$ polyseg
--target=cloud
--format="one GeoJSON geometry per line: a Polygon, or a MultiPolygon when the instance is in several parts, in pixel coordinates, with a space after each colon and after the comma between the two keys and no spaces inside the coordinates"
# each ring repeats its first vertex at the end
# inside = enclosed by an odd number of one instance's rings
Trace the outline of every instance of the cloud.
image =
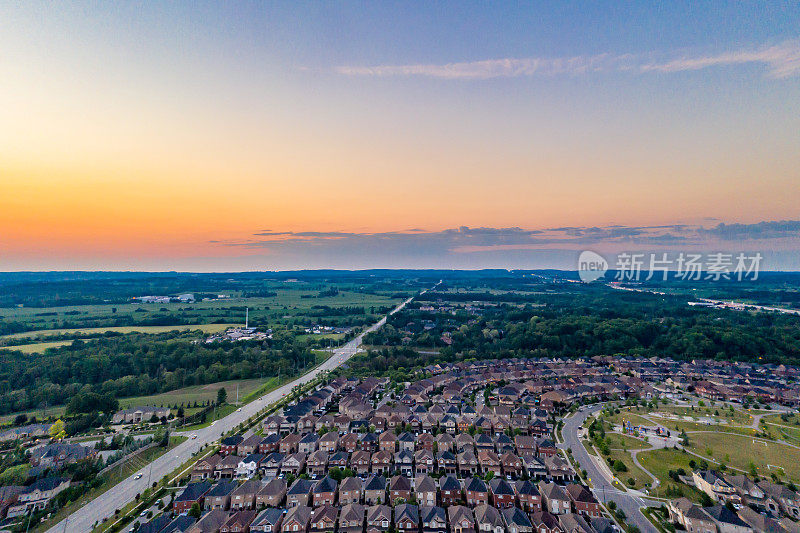
{"type": "Polygon", "coordinates": [[[753,224],[729,224],[721,223],[714,227],[703,231],[707,234],[726,241],[747,239],[754,240],[792,238],[800,238],[800,221],[796,220],[785,220],[783,221],[765,221],[753,224]]]}
{"type": "Polygon", "coordinates": [[[356,66],[338,66],[334,68],[337,73],[350,76],[375,77],[425,77],[452,80],[475,80],[540,76],[577,75],[606,72],[634,72],[647,73],[654,72],[669,73],[700,70],[717,66],[751,64],[759,64],[767,66],[769,76],[775,78],[786,78],[800,74],[800,41],[787,41],[780,44],[708,55],[692,56],[686,55],[669,59],[655,60],[650,56],[633,54],[604,54],[555,58],[540,57],[488,59],[484,60],[441,64],[423,64],[356,66]]]}

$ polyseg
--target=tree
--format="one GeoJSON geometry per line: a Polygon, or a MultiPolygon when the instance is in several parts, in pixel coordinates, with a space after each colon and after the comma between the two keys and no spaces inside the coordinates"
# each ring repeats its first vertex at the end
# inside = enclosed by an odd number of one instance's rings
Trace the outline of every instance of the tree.
{"type": "Polygon", "coordinates": [[[223,387],[218,390],[217,395],[217,405],[221,405],[227,402],[227,393],[226,389],[223,387]]]}
{"type": "Polygon", "coordinates": [[[66,435],[65,427],[64,422],[59,418],[51,427],[48,432],[49,436],[54,439],[63,439],[66,435]]]}
{"type": "Polygon", "coordinates": [[[189,515],[197,519],[201,518],[202,511],[200,507],[198,502],[194,502],[191,507],[188,513],[189,515]]]}

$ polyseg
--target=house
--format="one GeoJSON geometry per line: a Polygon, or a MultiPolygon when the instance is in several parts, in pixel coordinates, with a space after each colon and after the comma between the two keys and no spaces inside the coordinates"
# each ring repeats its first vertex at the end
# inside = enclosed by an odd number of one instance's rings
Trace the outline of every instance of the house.
{"type": "Polygon", "coordinates": [[[474,512],[477,528],[479,532],[486,533],[505,533],[505,525],[499,511],[495,507],[484,504],[475,507],[474,512]]]}
{"type": "Polygon", "coordinates": [[[349,460],[350,468],[357,474],[362,475],[370,472],[371,462],[371,453],[359,450],[352,453],[349,460]]]}
{"type": "Polygon", "coordinates": [[[462,489],[460,481],[454,475],[445,475],[439,479],[439,493],[440,491],[442,505],[454,505],[462,502],[462,489]]]}
{"type": "Polygon", "coordinates": [[[318,443],[318,437],[315,433],[310,433],[303,436],[299,441],[297,451],[308,454],[314,453],[317,449],[318,443]]]}
{"type": "Polygon", "coordinates": [[[447,510],[449,522],[452,533],[476,533],[476,526],[474,516],[471,510],[467,507],[460,505],[449,506],[447,510]]]}
{"type": "Polygon", "coordinates": [[[358,450],[359,442],[359,438],[357,434],[353,433],[348,433],[340,438],[339,444],[339,448],[349,453],[353,453],[358,450]]]}
{"type": "Polygon", "coordinates": [[[420,508],[420,518],[423,533],[447,533],[447,518],[445,510],[441,507],[435,506],[425,505],[420,508]]]}
{"type": "Polygon", "coordinates": [[[266,483],[256,494],[256,508],[267,507],[277,507],[281,505],[287,493],[287,484],[285,480],[280,478],[275,478],[266,483]]]}
{"type": "Polygon", "coordinates": [[[701,470],[693,472],[692,477],[696,488],[704,492],[714,501],[725,501],[736,495],[735,489],[725,481],[719,473],[713,470],[701,470]]]}
{"type": "Polygon", "coordinates": [[[387,502],[386,493],[386,480],[383,476],[374,474],[369,477],[364,485],[364,502],[370,505],[382,504],[387,502]]]}
{"type": "Polygon", "coordinates": [[[219,454],[224,455],[237,454],[237,449],[238,445],[244,441],[244,437],[241,435],[233,435],[225,438],[221,440],[219,454]]]}
{"type": "Polygon", "coordinates": [[[510,452],[505,452],[500,458],[502,473],[513,478],[517,477],[521,474],[523,467],[522,461],[520,457],[510,452]]]}
{"type": "Polygon", "coordinates": [[[388,531],[389,528],[392,521],[392,509],[386,505],[373,505],[367,508],[366,520],[367,524],[366,529],[367,533],[382,533],[388,531]]]}
{"type": "Polygon", "coordinates": [[[566,486],[566,492],[572,502],[574,512],[582,515],[587,516],[591,519],[601,516],[601,511],[599,503],[588,488],[582,485],[573,483],[566,486]]]}
{"type": "Polygon", "coordinates": [[[249,479],[234,490],[231,494],[231,501],[230,506],[232,510],[249,509],[255,509],[256,496],[262,487],[261,481],[257,479],[249,479]]]}
{"type": "Polygon", "coordinates": [[[403,533],[418,533],[420,528],[420,521],[419,508],[415,505],[404,503],[396,506],[394,510],[395,520],[395,526],[398,532],[403,533]]]}
{"type": "Polygon", "coordinates": [[[199,481],[212,478],[214,477],[214,472],[216,467],[223,458],[220,454],[215,454],[198,461],[195,465],[190,476],[192,481],[199,481]]]}
{"type": "Polygon", "coordinates": [[[238,484],[234,481],[220,480],[206,493],[204,501],[204,510],[213,510],[217,509],[222,510],[228,510],[230,507],[232,492],[237,488],[238,484]]]}
{"type": "Polygon", "coordinates": [[[19,485],[8,485],[0,487],[0,517],[4,516],[9,507],[17,502],[19,494],[27,488],[19,485]]]}
{"type": "Polygon", "coordinates": [[[36,480],[33,484],[26,487],[18,493],[16,503],[8,507],[7,516],[9,518],[33,512],[44,509],[50,500],[58,494],[69,487],[71,481],[67,478],[55,477],[47,477],[36,480]]]}
{"type": "Polygon", "coordinates": [[[463,476],[468,476],[477,474],[479,471],[478,464],[478,460],[473,451],[467,449],[457,455],[457,461],[459,474],[463,476]]]}
{"type": "Polygon", "coordinates": [[[415,444],[416,438],[413,434],[408,432],[403,432],[398,438],[398,442],[399,450],[406,450],[413,453],[415,449],[415,444]]]}
{"type": "Polygon", "coordinates": [[[311,494],[314,484],[314,482],[305,479],[299,478],[288,488],[286,496],[286,507],[307,506],[310,502],[311,494]]]}
{"type": "Polygon", "coordinates": [[[522,456],[523,467],[531,478],[536,479],[544,479],[548,477],[548,468],[540,458],[532,454],[527,454],[522,456]]]}
{"type": "Polygon", "coordinates": [[[533,533],[533,526],[527,514],[517,507],[509,507],[501,510],[501,514],[508,533],[533,533]]]}
{"type": "Polygon", "coordinates": [[[380,434],[378,438],[379,442],[379,449],[394,454],[397,448],[397,444],[398,440],[397,436],[394,432],[390,431],[385,431],[380,434]]]}
{"type": "Polygon", "coordinates": [[[492,503],[498,509],[506,508],[514,506],[516,494],[514,490],[508,482],[502,478],[494,478],[490,480],[489,485],[492,503]]]}
{"type": "MultiPolygon", "coordinates": [[[[265,458],[264,454],[252,453],[241,459],[237,466],[236,471],[237,477],[251,478],[255,475],[265,458]]],[[[277,475],[278,468],[276,468],[273,475],[277,475]]],[[[270,455],[276,455],[275,453],[270,455]]]]}
{"type": "Polygon", "coordinates": [[[415,453],[414,457],[415,469],[416,475],[433,473],[435,469],[434,456],[433,452],[428,449],[421,449],[415,453]]]}
{"type": "Polygon", "coordinates": [[[551,482],[539,482],[537,487],[542,497],[543,506],[550,514],[558,515],[571,512],[571,501],[565,490],[561,486],[551,482]]]}
{"type": "Polygon", "coordinates": [[[563,533],[563,531],[557,517],[549,512],[542,511],[531,514],[531,520],[535,533],[563,533]]]}
{"type": "Polygon", "coordinates": [[[312,478],[316,478],[324,476],[326,474],[328,462],[328,453],[324,451],[320,450],[311,453],[306,460],[306,467],[307,471],[312,478]]]}
{"type": "Polygon", "coordinates": [[[448,448],[437,453],[436,460],[438,468],[438,471],[443,472],[446,474],[456,474],[458,469],[458,465],[456,457],[448,448]]]}
{"type": "MultiPolygon", "coordinates": [[[[775,501],[778,505],[781,512],[794,519],[800,518],[800,497],[798,497],[798,493],[790,489],[785,485],[776,484],[765,480],[760,480],[757,485],[765,492],[767,497],[775,501]]],[[[776,510],[770,508],[771,511],[776,512],[776,510]]]]}
{"type": "Polygon", "coordinates": [[[484,481],[476,476],[473,477],[465,481],[465,486],[466,500],[468,505],[474,507],[478,505],[489,504],[489,493],[484,481]]]}
{"type": "Polygon", "coordinates": [[[389,482],[389,502],[395,503],[399,500],[407,501],[411,499],[412,489],[410,479],[401,475],[399,476],[393,476],[389,482]]]}
{"type": "Polygon", "coordinates": [[[339,520],[339,533],[362,533],[364,528],[366,508],[362,505],[357,503],[350,503],[344,505],[341,510],[339,520]]]}
{"type": "Polygon", "coordinates": [[[278,447],[278,451],[283,454],[289,454],[297,452],[301,437],[296,433],[290,433],[280,440],[278,447]]]}
{"type": "Polygon", "coordinates": [[[92,457],[96,454],[95,449],[78,444],[74,444],[63,442],[48,444],[34,450],[31,454],[30,461],[31,465],[35,467],[39,466],[42,467],[59,468],[67,464],[72,464],[92,457]]]}
{"type": "Polygon", "coordinates": [[[567,533],[596,533],[581,515],[570,513],[560,514],[558,518],[564,532],[567,533]]]}
{"type": "Polygon", "coordinates": [[[219,529],[219,533],[248,533],[250,530],[250,526],[258,513],[254,510],[241,510],[232,514],[219,529]]]}
{"type": "Polygon", "coordinates": [[[281,533],[308,533],[311,520],[312,509],[305,505],[298,505],[290,508],[286,513],[281,525],[281,533]]]}
{"type": "Polygon", "coordinates": [[[229,513],[221,510],[215,510],[207,512],[195,523],[186,530],[186,533],[218,533],[229,517],[229,513]]]}
{"type": "Polygon", "coordinates": [[[414,478],[414,493],[418,504],[422,506],[435,506],[437,502],[437,486],[434,479],[427,475],[421,475],[414,478]]]}
{"type": "Polygon", "coordinates": [[[702,508],[696,505],[686,498],[681,498],[674,500],[667,501],[667,508],[672,522],[679,524],[687,531],[691,533],[716,533],[717,529],[716,524],[712,518],[704,512],[702,508]]]}
{"type": "Polygon", "coordinates": [[[253,521],[250,526],[250,533],[274,533],[280,531],[284,515],[283,510],[275,508],[267,508],[260,512],[253,521]]]}
{"type": "Polygon", "coordinates": [[[517,498],[523,510],[530,513],[538,512],[542,510],[542,498],[536,486],[530,481],[524,480],[516,482],[514,487],[517,495],[517,498]]]}
{"type": "Polygon", "coordinates": [[[137,531],[137,533],[159,533],[164,530],[171,521],[171,517],[166,514],[162,514],[149,522],[142,524],[137,531]]]}
{"type": "Polygon", "coordinates": [[[313,510],[312,513],[310,531],[314,533],[334,533],[338,518],[338,508],[331,505],[323,505],[313,510]]]}
{"type": "Polygon", "coordinates": [[[778,521],[754,510],[748,507],[742,507],[738,512],[739,517],[749,526],[755,531],[767,533],[786,533],[778,521]]]}
{"type": "Polygon", "coordinates": [[[543,462],[551,479],[559,481],[565,481],[574,479],[575,474],[568,462],[564,458],[559,455],[554,455],[552,456],[544,456],[543,462]]]}
{"type": "Polygon", "coordinates": [[[242,455],[246,455],[256,453],[261,453],[259,450],[260,445],[263,440],[263,437],[256,434],[253,434],[242,441],[237,447],[237,454],[242,455]]]}
{"type": "Polygon", "coordinates": [[[302,453],[298,452],[285,456],[280,466],[280,474],[286,475],[291,474],[295,476],[300,474],[305,466],[306,462],[306,455],[302,453]]]}
{"type": "Polygon", "coordinates": [[[313,502],[315,506],[326,505],[332,506],[335,502],[338,485],[337,481],[329,476],[325,476],[315,484],[312,490],[313,502]]]}
{"type": "Polygon", "coordinates": [[[191,508],[193,504],[198,503],[202,509],[205,495],[213,486],[211,482],[206,480],[201,482],[189,483],[174,500],[173,504],[176,514],[187,513],[191,508]]]}
{"type": "Polygon", "coordinates": [[[705,508],[702,510],[713,519],[717,526],[719,533],[753,533],[752,528],[738,516],[724,505],[719,504],[712,507],[705,508]]]}
{"type": "Polygon", "coordinates": [[[422,433],[417,437],[415,445],[415,450],[426,450],[433,451],[436,440],[432,434],[428,433],[422,433]]]}
{"type": "Polygon", "coordinates": [[[392,454],[386,451],[377,451],[371,455],[371,470],[373,474],[385,475],[390,472],[392,463],[392,454]]]}
{"type": "Polygon", "coordinates": [[[401,474],[407,476],[412,476],[414,471],[414,457],[411,451],[406,450],[402,450],[394,454],[394,460],[395,468],[400,471],[401,474]]]}
{"type": "Polygon", "coordinates": [[[363,490],[362,489],[362,484],[361,480],[355,477],[348,477],[343,479],[338,488],[338,500],[340,505],[356,504],[360,502],[363,490]]]}
{"type": "Polygon", "coordinates": [[[338,450],[339,438],[338,434],[334,432],[325,433],[319,440],[318,443],[319,450],[329,453],[333,453],[338,450]]]}
{"type": "Polygon", "coordinates": [[[180,515],[173,520],[158,533],[182,533],[186,532],[196,523],[196,519],[187,515],[180,515]]]}
{"type": "Polygon", "coordinates": [[[236,455],[224,455],[214,468],[214,477],[217,479],[227,478],[229,479],[235,477],[236,471],[242,458],[236,455]]]}
{"type": "Polygon", "coordinates": [[[154,419],[168,418],[171,412],[170,408],[160,408],[153,406],[140,406],[118,411],[112,416],[112,424],[137,424],[143,422],[149,422],[154,419]]]}

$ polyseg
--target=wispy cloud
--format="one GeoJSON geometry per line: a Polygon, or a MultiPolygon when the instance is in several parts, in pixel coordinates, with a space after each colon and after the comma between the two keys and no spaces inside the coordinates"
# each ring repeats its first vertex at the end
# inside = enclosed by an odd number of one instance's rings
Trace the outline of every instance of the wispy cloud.
{"type": "Polygon", "coordinates": [[[718,66],[752,64],[766,65],[769,77],[786,78],[800,74],[800,41],[787,41],[776,45],[704,55],[682,55],[664,59],[654,59],[652,55],[623,54],[619,55],[605,54],[556,58],[539,57],[491,59],[476,61],[435,64],[379,65],[371,66],[339,66],[334,68],[337,73],[350,76],[380,77],[426,77],[453,80],[472,80],[540,76],[577,75],[605,72],[655,72],[668,73],[699,70],[718,66]]]}

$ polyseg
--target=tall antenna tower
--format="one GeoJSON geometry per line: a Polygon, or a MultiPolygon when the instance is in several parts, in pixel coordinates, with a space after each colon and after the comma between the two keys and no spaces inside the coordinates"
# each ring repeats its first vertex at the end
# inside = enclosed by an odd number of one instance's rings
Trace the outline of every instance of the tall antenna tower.
{"type": "Polygon", "coordinates": [[[248,329],[249,319],[249,307],[247,307],[246,310],[246,316],[245,329],[248,329]]]}

